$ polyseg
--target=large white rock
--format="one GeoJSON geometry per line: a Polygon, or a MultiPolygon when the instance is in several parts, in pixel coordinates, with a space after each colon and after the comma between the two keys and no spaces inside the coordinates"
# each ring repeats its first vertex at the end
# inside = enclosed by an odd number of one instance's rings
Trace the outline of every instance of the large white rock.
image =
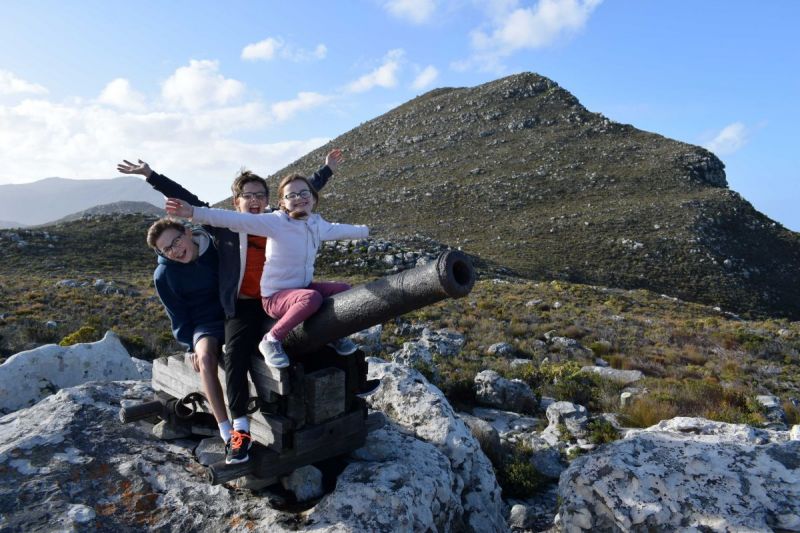
{"type": "MultiPolygon", "coordinates": [[[[505,529],[500,513],[499,492],[484,457],[469,435],[463,435],[443,418],[450,406],[431,408],[433,424],[444,423],[444,441],[428,442],[392,422],[369,434],[365,446],[355,451],[337,481],[336,488],[305,513],[291,514],[271,509],[268,499],[257,493],[209,485],[192,453],[192,440],[168,442],[155,439],[139,424],[121,424],[117,417],[120,404],[152,400],[153,390],[144,381],[90,382],[57,392],[33,406],[0,417],[0,531],[119,531],[268,532],[311,531],[318,533],[420,531],[442,533],[454,531],[501,531],[505,529]],[[463,457],[452,452],[461,449],[463,457]]],[[[425,404],[435,397],[422,394],[425,404]]],[[[430,434],[429,427],[420,432],[430,434]]]]}
{"type": "Polygon", "coordinates": [[[83,343],[65,347],[51,344],[15,354],[7,359],[0,367],[0,412],[8,412],[31,405],[62,388],[74,386],[90,381],[147,380],[151,379],[151,365],[147,362],[131,358],[115,333],[108,331],[102,340],[92,343],[83,343]]]}
{"type": "Polygon", "coordinates": [[[642,430],[629,431],[625,438],[603,447],[596,452],[576,459],[560,478],[559,496],[563,502],[555,523],[563,531],[800,531],[800,441],[789,440],[789,431],[760,430],[744,425],[727,424],[698,418],[679,417],[642,430]]]}
{"type": "Polygon", "coordinates": [[[503,517],[503,506],[500,489],[490,462],[465,424],[458,417],[441,391],[432,385],[417,371],[395,363],[389,363],[370,357],[368,377],[382,379],[382,384],[378,392],[367,399],[373,408],[380,410],[415,437],[432,444],[449,460],[454,476],[453,490],[458,496],[463,507],[463,521],[466,531],[485,532],[504,531],[508,529],[503,517]]]}

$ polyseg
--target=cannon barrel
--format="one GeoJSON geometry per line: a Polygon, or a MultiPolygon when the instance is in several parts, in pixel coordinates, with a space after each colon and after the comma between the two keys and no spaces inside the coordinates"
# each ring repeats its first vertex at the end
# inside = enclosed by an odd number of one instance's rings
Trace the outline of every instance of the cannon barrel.
{"type": "Polygon", "coordinates": [[[451,250],[440,254],[435,261],[395,274],[326,298],[317,313],[295,328],[283,342],[287,353],[295,356],[308,354],[334,340],[351,334],[447,298],[459,298],[468,295],[474,284],[476,276],[471,260],[463,252],[451,250]]]}

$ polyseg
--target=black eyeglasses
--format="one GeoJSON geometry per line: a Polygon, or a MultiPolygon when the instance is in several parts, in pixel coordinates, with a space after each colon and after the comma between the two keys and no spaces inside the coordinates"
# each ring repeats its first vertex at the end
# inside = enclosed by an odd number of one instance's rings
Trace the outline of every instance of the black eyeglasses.
{"type": "Polygon", "coordinates": [[[246,192],[238,194],[238,197],[242,198],[248,201],[255,199],[260,200],[266,200],[268,196],[266,192],[262,192],[254,193],[246,192]]]}
{"type": "Polygon", "coordinates": [[[184,237],[184,234],[180,234],[174,238],[169,246],[164,247],[161,251],[163,255],[172,255],[176,248],[184,237]]]}
{"type": "Polygon", "coordinates": [[[283,198],[286,200],[295,200],[299,198],[308,199],[311,195],[311,191],[307,189],[301,191],[296,193],[294,192],[286,194],[283,198]]]}

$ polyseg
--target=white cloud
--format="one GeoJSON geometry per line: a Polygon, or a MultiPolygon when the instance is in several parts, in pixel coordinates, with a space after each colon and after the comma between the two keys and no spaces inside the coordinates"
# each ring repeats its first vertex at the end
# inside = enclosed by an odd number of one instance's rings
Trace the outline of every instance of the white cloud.
{"type": "Polygon", "coordinates": [[[388,0],[383,4],[387,11],[394,16],[408,21],[415,24],[423,24],[431,20],[436,9],[436,0],[388,0]]]}
{"type": "Polygon", "coordinates": [[[307,50],[302,48],[298,48],[284,42],[281,38],[270,37],[259,42],[247,45],[243,49],[241,53],[241,59],[245,60],[254,61],[262,60],[267,61],[274,59],[278,57],[291,61],[297,62],[324,59],[327,55],[327,47],[323,44],[319,44],[312,50],[307,50]]]}
{"type": "Polygon", "coordinates": [[[413,82],[411,86],[413,89],[420,90],[426,88],[432,84],[437,78],[439,73],[437,69],[433,66],[429,65],[419,73],[413,82]]]}
{"type": "Polygon", "coordinates": [[[278,49],[284,44],[281,40],[270,37],[262,41],[245,46],[241,53],[241,59],[248,60],[270,60],[274,58],[278,49]]]}
{"type": "Polygon", "coordinates": [[[108,83],[101,93],[98,98],[98,102],[116,107],[122,109],[139,110],[143,110],[145,106],[145,99],[143,95],[133,89],[129,81],[124,78],[118,78],[108,83]]]}
{"type": "Polygon", "coordinates": [[[735,122],[726,126],[710,141],[703,146],[718,155],[729,155],[741,149],[749,140],[749,131],[743,123],[739,122],[735,122]]]}
{"type": "Polygon", "coordinates": [[[172,76],[165,81],[162,87],[162,95],[165,101],[171,104],[191,110],[197,110],[210,105],[225,105],[239,98],[244,93],[245,85],[237,80],[223,78],[225,77],[218,73],[218,61],[206,60],[190,60],[189,66],[178,68],[172,76]]]}
{"type": "Polygon", "coordinates": [[[540,0],[535,6],[528,8],[517,7],[517,2],[502,1],[489,4],[490,30],[474,29],[471,34],[473,48],[481,52],[503,56],[508,55],[520,49],[543,48],[554,44],[583,29],[592,13],[603,0],[540,0]]]}
{"type": "Polygon", "coordinates": [[[59,104],[40,99],[28,99],[13,106],[0,105],[0,159],[5,161],[0,177],[0,183],[31,181],[51,176],[74,178],[108,178],[116,175],[115,166],[122,158],[143,158],[157,170],[177,179],[206,200],[217,201],[229,195],[228,187],[238,169],[244,165],[265,176],[329,141],[327,138],[315,137],[269,144],[244,141],[236,137],[243,131],[270,125],[269,110],[260,102],[193,112],[183,110],[134,112],[94,102],[59,104]]]}
{"type": "Polygon", "coordinates": [[[271,107],[272,113],[277,121],[282,121],[286,120],[298,112],[317,107],[329,101],[331,97],[312,92],[300,92],[295,99],[275,103],[271,107]]]}
{"type": "Polygon", "coordinates": [[[12,72],[0,69],[0,95],[29,94],[44,94],[49,93],[47,89],[40,85],[26,81],[18,77],[12,72]]]}
{"type": "Polygon", "coordinates": [[[265,176],[327,142],[329,138],[313,137],[268,144],[260,143],[257,139],[261,131],[304,110],[323,105],[333,97],[310,92],[298,94],[296,98],[270,105],[258,99],[244,102],[235,101],[244,93],[244,84],[221,76],[215,61],[193,61],[179,69],[162,85],[163,101],[148,100],[133,88],[129,80],[121,78],[110,81],[95,100],[71,98],[59,103],[40,97],[29,97],[13,104],[0,103],[0,160],[5,161],[0,176],[0,183],[32,181],[50,176],[77,178],[105,178],[116,175],[115,164],[123,158],[141,158],[174,178],[191,179],[187,186],[203,198],[214,201],[224,198],[228,193],[228,186],[238,169],[244,165],[265,176]]]}
{"type": "Polygon", "coordinates": [[[401,49],[395,49],[388,52],[384,59],[383,64],[369,73],[348,84],[347,89],[349,92],[358,93],[368,91],[375,87],[391,88],[396,86],[398,82],[397,75],[401,65],[401,61],[405,52],[401,49]]]}

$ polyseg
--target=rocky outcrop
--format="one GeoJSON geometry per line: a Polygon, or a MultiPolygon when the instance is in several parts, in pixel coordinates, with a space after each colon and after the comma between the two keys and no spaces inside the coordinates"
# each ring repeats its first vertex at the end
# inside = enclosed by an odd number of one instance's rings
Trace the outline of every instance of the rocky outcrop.
{"type": "MultiPolygon", "coordinates": [[[[171,443],[152,438],[146,426],[120,424],[116,417],[121,403],[149,400],[154,392],[142,381],[104,383],[95,382],[64,389],[34,405],[0,418],[0,471],[2,475],[0,529],[12,531],[67,530],[139,531],[144,530],[193,531],[293,531],[298,527],[323,532],[358,531],[504,531],[499,491],[487,459],[445,402],[437,407],[435,393],[417,395],[432,414],[428,427],[420,427],[419,435],[392,423],[370,434],[364,447],[356,451],[337,480],[336,489],[303,514],[295,515],[270,508],[267,497],[207,484],[202,467],[193,457],[194,440],[178,440],[171,443]]],[[[384,404],[406,409],[394,386],[413,387],[414,381],[394,380],[403,373],[391,372],[382,394],[384,404]]],[[[288,478],[286,485],[299,481],[288,478]]]]}
{"type": "Polygon", "coordinates": [[[458,495],[462,508],[461,519],[467,531],[483,532],[504,531],[508,528],[503,517],[501,494],[490,461],[481,450],[478,442],[464,423],[458,417],[441,392],[433,386],[417,371],[395,363],[388,363],[372,357],[369,361],[369,379],[382,379],[381,389],[369,399],[370,406],[383,412],[407,432],[418,439],[434,445],[449,461],[454,475],[451,490],[458,495]]]}
{"type": "Polygon", "coordinates": [[[92,343],[83,343],[65,347],[52,344],[43,346],[11,356],[0,367],[0,412],[8,412],[25,406],[29,406],[62,388],[69,387],[90,381],[130,380],[149,379],[151,375],[150,363],[130,357],[117,335],[109,330],[102,340],[92,343]]]}
{"type": "Polygon", "coordinates": [[[745,425],[733,425],[696,418],[674,418],[643,430],[629,432],[626,437],[574,461],[560,478],[559,493],[562,503],[556,522],[562,531],[748,531],[800,531],[800,440],[790,440],[790,432],[758,430],[745,425]]]}

